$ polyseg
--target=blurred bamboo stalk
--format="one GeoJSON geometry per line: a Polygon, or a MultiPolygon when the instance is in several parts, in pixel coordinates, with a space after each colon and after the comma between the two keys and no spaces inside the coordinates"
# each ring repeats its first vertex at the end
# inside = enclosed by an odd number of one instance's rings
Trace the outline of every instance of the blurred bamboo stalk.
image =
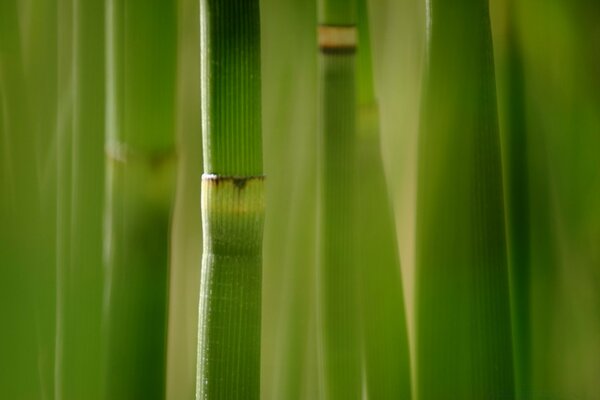
{"type": "Polygon", "coordinates": [[[176,157],[175,153],[176,35],[176,5],[170,0],[133,0],[129,1],[107,0],[106,44],[107,48],[106,151],[105,256],[105,290],[104,329],[106,342],[103,377],[103,399],[164,399],[166,394],[166,357],[171,213],[175,187],[176,157]]]}
{"type": "Polygon", "coordinates": [[[0,194],[0,259],[0,313],[3,319],[3,327],[0,331],[0,385],[2,397],[18,400],[47,397],[46,352],[44,334],[48,333],[40,307],[46,299],[36,275],[43,267],[42,231],[39,226],[43,221],[42,217],[41,198],[36,175],[36,137],[31,116],[30,97],[25,70],[27,64],[23,42],[24,31],[18,2],[13,0],[0,1],[0,116],[0,194]]]}
{"type": "Polygon", "coordinates": [[[328,399],[358,399],[363,395],[362,358],[359,313],[358,269],[356,248],[357,228],[355,211],[356,143],[356,93],[355,54],[357,42],[356,17],[356,3],[342,0],[318,0],[319,82],[318,145],[317,172],[318,176],[317,225],[317,299],[319,366],[321,378],[321,397],[328,399]]]}
{"type": "Polygon", "coordinates": [[[360,288],[360,304],[366,392],[369,399],[411,399],[411,379],[408,340],[400,263],[397,246],[395,223],[386,182],[380,147],[380,122],[378,102],[375,97],[369,14],[366,0],[358,0],[358,31],[359,37],[357,61],[357,113],[358,129],[356,142],[357,150],[356,181],[355,186],[357,233],[358,264],[360,288]]]}
{"type": "Polygon", "coordinates": [[[450,3],[444,0],[428,0],[428,61],[425,76],[419,149],[417,213],[417,289],[416,311],[417,397],[423,400],[444,398],[450,393],[459,399],[514,398],[514,385],[508,277],[501,164],[491,32],[487,0],[468,0],[450,3]]]}
{"type": "Polygon", "coordinates": [[[196,359],[198,316],[198,299],[200,279],[201,247],[201,213],[197,203],[200,196],[201,181],[197,178],[202,174],[202,143],[200,114],[200,99],[199,10],[199,0],[178,0],[177,21],[177,61],[176,84],[177,88],[176,103],[177,156],[178,160],[177,173],[177,186],[173,213],[168,322],[167,369],[166,396],[168,400],[194,399],[196,383],[196,359]]]}
{"type": "Polygon", "coordinates": [[[499,92],[504,95],[504,118],[503,143],[505,196],[507,217],[508,256],[510,275],[511,309],[512,321],[516,394],[518,399],[529,399],[531,395],[531,272],[530,242],[531,228],[529,189],[530,170],[529,159],[529,143],[527,130],[525,105],[526,101],[523,59],[517,20],[517,8],[514,0],[506,0],[506,48],[504,72],[505,86],[499,92]]]}
{"type": "Polygon", "coordinates": [[[98,400],[101,388],[100,369],[101,346],[102,244],[102,207],[104,114],[104,9],[102,0],[59,1],[59,64],[58,69],[59,93],[70,91],[64,98],[72,98],[73,109],[64,132],[59,131],[58,147],[57,238],[57,298],[55,396],[57,400],[82,399],[98,400]]]}
{"type": "Polygon", "coordinates": [[[202,189],[203,251],[199,312],[197,387],[196,396],[197,400],[242,399],[260,399],[260,370],[262,243],[264,212],[264,188],[261,115],[261,70],[260,13],[258,0],[204,0],[200,2],[201,48],[202,124],[204,169],[202,189]]]}

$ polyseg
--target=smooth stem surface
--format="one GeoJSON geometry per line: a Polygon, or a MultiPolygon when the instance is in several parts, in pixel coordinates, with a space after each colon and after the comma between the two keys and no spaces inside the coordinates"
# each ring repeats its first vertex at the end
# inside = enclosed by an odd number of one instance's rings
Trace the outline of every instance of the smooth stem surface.
{"type": "Polygon", "coordinates": [[[319,17],[319,33],[324,26],[335,32],[331,40],[319,35],[320,52],[318,61],[319,65],[318,164],[317,281],[317,301],[319,361],[322,378],[321,396],[328,399],[359,399],[362,392],[362,353],[360,343],[357,255],[355,246],[357,237],[355,216],[356,118],[355,41],[356,3],[334,0],[318,1],[319,17]]]}
{"type": "Polygon", "coordinates": [[[411,380],[408,342],[401,273],[396,238],[393,214],[386,185],[380,149],[378,116],[374,109],[359,110],[358,125],[359,132],[357,156],[356,198],[357,204],[357,231],[360,236],[356,243],[358,250],[358,266],[360,273],[360,297],[363,333],[363,346],[365,355],[366,389],[369,399],[411,399],[411,380]]]}
{"type": "Polygon", "coordinates": [[[369,399],[411,399],[411,381],[408,340],[400,264],[397,246],[394,217],[386,182],[380,147],[380,119],[375,98],[373,68],[367,0],[358,0],[358,21],[359,39],[357,57],[357,119],[358,123],[356,192],[358,235],[357,243],[361,288],[360,297],[363,334],[363,345],[365,357],[366,392],[369,399]]]}
{"type": "Polygon", "coordinates": [[[419,149],[417,209],[417,328],[417,397],[423,400],[447,398],[448,394],[461,399],[514,398],[511,328],[501,166],[496,103],[496,94],[488,4],[486,0],[467,0],[450,3],[444,0],[430,0],[428,63],[425,80],[419,149]]]}
{"type": "MultiPolygon", "coordinates": [[[[374,84],[373,61],[370,26],[369,21],[369,12],[367,0],[354,0],[357,2],[358,48],[356,65],[357,63],[357,104],[360,109],[372,107],[376,104],[376,100],[374,84]]],[[[377,128],[369,130],[374,134],[379,135],[379,129],[377,128]]],[[[365,112],[357,114],[360,121],[364,118],[365,112]]],[[[365,133],[365,129],[360,129],[361,133],[365,133]]],[[[377,119],[380,116],[376,115],[377,119]]]]}
{"type": "Polygon", "coordinates": [[[36,285],[38,266],[44,263],[39,256],[40,232],[39,226],[41,222],[39,204],[41,200],[36,183],[35,136],[31,127],[32,120],[29,111],[28,95],[24,70],[24,59],[19,4],[14,0],[0,1],[0,124],[0,220],[0,314],[3,320],[0,336],[0,385],[2,398],[19,399],[39,398],[44,395],[44,377],[40,363],[39,340],[44,331],[40,326],[36,308],[39,294],[36,285]]]}
{"type": "Polygon", "coordinates": [[[503,150],[505,165],[506,200],[509,262],[510,270],[511,301],[516,392],[519,399],[528,399],[531,392],[531,300],[531,266],[530,245],[531,227],[529,185],[528,138],[525,116],[525,88],[522,51],[518,36],[516,16],[515,1],[508,1],[506,45],[505,98],[506,117],[503,150]]]}
{"type": "Polygon", "coordinates": [[[262,172],[260,39],[259,0],[202,0],[200,4],[201,50],[202,122],[204,169],[202,193],[203,247],[199,312],[198,355],[196,398],[200,400],[241,399],[260,399],[261,278],[262,274],[262,235],[264,212],[264,180],[262,172]]]}
{"type": "Polygon", "coordinates": [[[355,177],[355,99],[354,54],[321,54],[319,59],[320,79],[319,152],[318,219],[317,281],[319,329],[320,365],[323,376],[323,395],[328,399],[358,399],[361,395],[361,356],[358,315],[358,290],[355,239],[354,189],[355,177]]]}
{"type": "MultiPolygon", "coordinates": [[[[59,15],[59,28],[71,31],[64,36],[65,42],[59,41],[59,46],[65,45],[68,49],[59,49],[60,54],[70,57],[67,75],[73,79],[67,86],[73,101],[73,111],[67,123],[68,127],[63,133],[70,137],[60,139],[59,162],[57,241],[57,317],[55,395],[57,400],[67,400],[84,398],[92,400],[99,398],[101,385],[100,372],[101,341],[102,239],[102,213],[104,106],[104,9],[102,0],[75,0],[65,5],[69,11],[59,15]]],[[[59,70],[59,77],[63,76],[63,71],[59,70]]]]}
{"type": "Polygon", "coordinates": [[[170,232],[172,203],[174,195],[176,161],[174,145],[175,128],[176,30],[176,4],[167,0],[135,0],[126,2],[107,0],[107,118],[106,165],[107,171],[105,217],[106,275],[104,326],[106,341],[104,361],[104,399],[165,399],[166,357],[170,232]]]}

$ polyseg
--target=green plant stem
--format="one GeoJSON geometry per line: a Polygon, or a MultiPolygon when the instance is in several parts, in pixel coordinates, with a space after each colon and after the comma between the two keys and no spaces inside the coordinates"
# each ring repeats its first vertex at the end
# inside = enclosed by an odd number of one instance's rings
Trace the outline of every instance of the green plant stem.
{"type": "Polygon", "coordinates": [[[361,289],[361,309],[365,358],[366,392],[369,399],[411,399],[410,366],[402,281],[393,214],[387,187],[381,154],[379,116],[374,87],[368,7],[366,0],[358,0],[358,18],[359,40],[357,58],[357,119],[358,123],[356,180],[357,222],[357,231],[360,236],[357,242],[361,289]]]}
{"type": "Polygon", "coordinates": [[[45,378],[40,355],[42,334],[46,332],[40,322],[38,305],[43,295],[37,291],[37,273],[42,262],[40,255],[41,230],[39,226],[41,222],[40,195],[36,177],[35,136],[32,126],[26,77],[19,3],[14,0],[0,1],[0,107],[0,116],[0,187],[0,258],[0,313],[3,317],[3,328],[0,332],[0,385],[2,397],[18,400],[43,397],[45,378]]]}
{"type": "MultiPolygon", "coordinates": [[[[71,30],[64,37],[67,43],[59,43],[59,54],[70,57],[66,75],[73,80],[66,85],[72,92],[73,110],[66,133],[70,137],[59,143],[66,146],[59,150],[57,245],[57,317],[55,395],[57,400],[65,400],[85,398],[91,400],[99,398],[101,384],[100,375],[102,264],[102,216],[104,101],[104,9],[102,0],[77,0],[60,5],[69,8],[58,24],[71,30]]],[[[63,73],[59,64],[59,80],[63,73]]]]}
{"type": "Polygon", "coordinates": [[[429,43],[419,148],[419,170],[417,204],[417,372],[417,397],[422,400],[446,398],[449,394],[459,399],[514,398],[511,331],[502,180],[490,22],[487,0],[468,0],[450,3],[444,0],[429,0],[429,43]]]}
{"type": "Polygon", "coordinates": [[[262,273],[262,235],[264,212],[264,179],[262,175],[260,37],[259,0],[204,0],[200,3],[201,45],[202,124],[204,167],[202,194],[203,245],[199,314],[197,386],[196,395],[197,400],[242,399],[258,399],[260,395],[261,279],[262,273]]]}
{"type": "Polygon", "coordinates": [[[137,0],[127,1],[107,0],[107,118],[106,153],[105,258],[106,277],[104,323],[106,342],[104,361],[104,399],[164,399],[166,388],[166,358],[170,231],[176,167],[175,144],[176,18],[176,5],[170,0],[137,0]]]}
{"type": "Polygon", "coordinates": [[[393,215],[389,201],[381,157],[378,129],[378,120],[375,111],[363,108],[359,112],[359,127],[356,194],[358,231],[361,239],[357,241],[358,253],[358,264],[360,269],[362,321],[367,392],[370,399],[411,398],[410,367],[402,282],[393,215]]]}
{"type": "MultiPolygon", "coordinates": [[[[356,134],[356,119],[355,41],[338,44],[335,40],[324,47],[320,36],[319,73],[318,163],[317,283],[320,367],[323,381],[321,395],[328,399],[359,399],[362,391],[361,373],[362,369],[358,309],[358,276],[355,247],[356,229],[354,196],[355,192],[356,134]]],[[[356,12],[354,2],[350,4],[339,1],[323,1],[319,3],[319,29],[327,28],[346,36],[355,34],[356,12]]]]}
{"type": "Polygon", "coordinates": [[[510,271],[511,305],[515,371],[515,383],[517,396],[521,399],[528,399],[531,393],[531,329],[530,325],[531,313],[530,291],[531,285],[530,246],[531,224],[529,196],[528,134],[526,130],[523,58],[518,38],[515,3],[508,0],[507,4],[506,63],[505,89],[506,127],[504,135],[504,148],[507,222],[508,251],[510,271]]]}

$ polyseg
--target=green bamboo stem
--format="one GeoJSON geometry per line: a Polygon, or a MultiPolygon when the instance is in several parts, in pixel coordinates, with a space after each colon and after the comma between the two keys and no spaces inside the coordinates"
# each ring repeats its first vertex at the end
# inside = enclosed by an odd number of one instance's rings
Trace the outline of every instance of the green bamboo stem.
{"type": "Polygon", "coordinates": [[[360,235],[357,245],[360,272],[363,342],[365,356],[366,392],[369,399],[411,399],[410,366],[402,281],[393,214],[386,183],[380,147],[380,131],[378,107],[375,95],[368,9],[366,0],[358,0],[358,18],[359,40],[357,59],[357,80],[358,120],[356,194],[358,231],[360,235]]]}
{"type": "Polygon", "coordinates": [[[41,262],[39,258],[40,228],[40,198],[36,178],[35,137],[29,112],[29,97],[24,67],[25,66],[19,5],[16,0],[0,1],[0,121],[3,125],[0,129],[0,212],[0,264],[0,313],[3,317],[3,328],[0,332],[0,386],[4,398],[19,399],[41,398],[44,394],[44,376],[40,374],[39,353],[40,336],[44,331],[39,324],[40,320],[36,318],[38,298],[35,275],[41,262]]]}
{"type": "Polygon", "coordinates": [[[387,191],[381,156],[377,116],[365,115],[374,111],[361,109],[359,113],[359,128],[356,195],[357,206],[357,221],[360,238],[358,242],[358,263],[360,267],[361,301],[364,351],[365,355],[366,389],[369,399],[411,398],[410,366],[402,283],[393,215],[387,191]]]}
{"type": "Polygon", "coordinates": [[[73,79],[72,83],[66,84],[73,97],[73,113],[66,133],[70,136],[59,142],[66,147],[59,149],[57,252],[57,323],[55,377],[55,399],[98,399],[101,385],[100,374],[100,352],[101,340],[100,327],[102,278],[102,214],[104,102],[104,11],[102,1],[75,0],[58,4],[62,11],[63,6],[67,8],[64,15],[60,15],[59,27],[70,32],[64,32],[66,43],[59,41],[59,54],[68,56],[68,66],[59,65],[59,85],[62,77],[67,75],[66,80],[73,79]]]}
{"type": "Polygon", "coordinates": [[[32,0],[26,14],[28,20],[23,24],[28,28],[26,35],[27,39],[23,46],[29,111],[31,123],[31,132],[35,139],[35,145],[32,149],[36,165],[36,184],[39,197],[39,223],[36,228],[38,232],[36,272],[30,275],[34,285],[35,315],[37,329],[38,369],[41,376],[43,399],[48,400],[54,397],[54,364],[56,320],[56,205],[57,174],[56,151],[57,139],[55,127],[57,118],[56,105],[58,99],[57,86],[57,54],[58,12],[56,0],[32,0]]]}
{"type": "Polygon", "coordinates": [[[417,345],[417,397],[424,400],[445,398],[450,394],[459,399],[514,398],[511,332],[502,181],[495,84],[488,4],[486,0],[468,0],[450,3],[443,0],[430,0],[428,9],[429,41],[419,148],[418,208],[417,213],[417,345]]]}
{"type": "Polygon", "coordinates": [[[296,400],[317,398],[316,380],[312,380],[317,374],[316,362],[317,354],[313,339],[315,335],[315,289],[316,171],[316,137],[314,130],[317,109],[305,105],[313,103],[316,96],[316,55],[315,48],[316,2],[273,2],[265,8],[263,34],[266,54],[279,54],[276,59],[268,59],[269,70],[264,72],[271,77],[264,86],[265,151],[270,155],[264,162],[270,178],[266,201],[269,206],[269,222],[265,225],[264,260],[263,325],[262,343],[263,371],[262,387],[265,398],[296,400]]]}
{"type": "Polygon", "coordinates": [[[262,273],[262,234],[264,214],[264,179],[262,175],[260,37],[259,1],[255,0],[204,0],[200,3],[201,19],[201,54],[202,120],[204,171],[202,187],[203,252],[199,309],[198,360],[196,398],[200,400],[239,399],[258,399],[260,395],[261,279],[262,273]]]}
{"type": "Polygon", "coordinates": [[[166,359],[170,232],[172,205],[174,195],[176,162],[175,149],[176,12],[176,4],[167,0],[139,0],[127,1],[107,0],[107,117],[106,150],[105,261],[106,275],[104,325],[106,340],[103,377],[103,399],[164,399],[166,390],[166,359]]]}
{"type": "Polygon", "coordinates": [[[201,211],[198,205],[201,187],[200,177],[202,169],[202,138],[199,134],[201,127],[199,115],[200,105],[200,59],[198,50],[200,46],[199,29],[199,0],[179,0],[177,14],[177,95],[176,100],[177,154],[178,160],[176,189],[172,227],[168,323],[167,366],[166,399],[193,399],[195,394],[196,380],[196,359],[198,316],[198,297],[200,281],[199,261],[201,257],[202,248],[198,244],[201,240],[201,211]]]}
{"type": "Polygon", "coordinates": [[[320,366],[323,381],[321,395],[328,399],[357,399],[361,397],[362,389],[361,375],[362,369],[358,309],[358,267],[356,259],[355,184],[356,146],[356,85],[355,72],[356,24],[356,10],[354,2],[348,4],[344,1],[320,1],[319,6],[319,105],[318,128],[318,211],[317,286],[320,366]]]}
{"type": "Polygon", "coordinates": [[[505,170],[508,251],[510,272],[511,302],[516,392],[519,399],[528,399],[531,394],[531,329],[530,325],[531,313],[530,291],[531,283],[530,249],[531,221],[529,209],[529,190],[528,135],[526,130],[523,58],[518,36],[515,2],[508,0],[507,5],[505,95],[506,125],[504,135],[503,151],[505,170]]]}

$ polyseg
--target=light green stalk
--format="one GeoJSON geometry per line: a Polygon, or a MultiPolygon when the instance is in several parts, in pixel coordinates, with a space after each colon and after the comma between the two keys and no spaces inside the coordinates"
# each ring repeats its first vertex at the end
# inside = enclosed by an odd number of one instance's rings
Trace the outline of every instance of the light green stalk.
{"type": "MultiPolygon", "coordinates": [[[[362,360],[360,337],[356,241],[355,196],[356,134],[355,43],[350,42],[343,45],[335,42],[324,45],[320,36],[319,72],[318,171],[317,298],[318,303],[320,368],[322,379],[321,395],[327,399],[357,399],[361,397],[362,387],[362,360]]],[[[319,29],[329,28],[351,39],[356,23],[356,8],[354,2],[338,1],[319,1],[319,29]]]]}
{"type": "Polygon", "coordinates": [[[41,213],[39,205],[40,199],[36,178],[35,136],[32,125],[24,66],[25,66],[18,0],[0,1],[0,124],[0,236],[0,313],[4,321],[0,333],[0,395],[4,398],[19,400],[42,398],[44,378],[39,365],[40,336],[44,331],[36,318],[38,294],[35,275],[40,264],[39,254],[41,213]]]}
{"type": "Polygon", "coordinates": [[[261,111],[260,21],[258,0],[204,0],[200,3],[201,19],[201,69],[204,172],[202,186],[203,250],[199,313],[198,360],[196,399],[200,400],[239,399],[258,399],[260,395],[260,347],[262,251],[262,235],[264,212],[264,180],[262,174],[261,111]]]}
{"type": "Polygon", "coordinates": [[[358,109],[357,165],[356,169],[357,233],[358,264],[361,287],[360,305],[362,313],[363,343],[365,358],[366,391],[368,399],[411,399],[411,394],[409,354],[402,281],[393,214],[387,187],[381,155],[378,106],[374,92],[368,10],[366,0],[358,0],[359,19],[359,36],[357,68],[358,109]]]}
{"type": "Polygon", "coordinates": [[[201,211],[198,205],[200,197],[201,181],[198,177],[202,172],[202,138],[199,134],[201,127],[199,115],[200,105],[200,58],[198,50],[200,45],[199,30],[199,0],[178,0],[177,23],[177,79],[176,114],[177,136],[177,183],[172,226],[168,324],[167,367],[166,397],[170,400],[186,399],[190,400],[194,398],[196,383],[196,359],[198,316],[198,297],[200,281],[200,263],[202,248],[198,245],[201,241],[201,211]]]}
{"type": "Polygon", "coordinates": [[[102,275],[101,255],[102,251],[102,217],[104,98],[104,17],[103,2],[99,0],[74,0],[60,3],[59,26],[59,86],[71,91],[73,101],[73,112],[64,133],[70,137],[60,137],[59,144],[58,171],[57,272],[57,319],[55,389],[56,400],[98,399],[101,385],[100,374],[100,334],[102,275]],[[63,57],[67,61],[66,65],[62,64],[63,57]]]}
{"type": "Polygon", "coordinates": [[[419,164],[417,226],[417,326],[416,330],[417,372],[417,397],[422,400],[446,398],[450,395],[459,399],[514,398],[511,329],[502,180],[493,58],[488,5],[487,0],[465,0],[457,2],[430,0],[428,4],[429,41],[419,148],[419,164]]]}
{"type": "Polygon", "coordinates": [[[106,187],[105,226],[105,269],[106,273],[104,327],[106,343],[103,374],[105,399],[164,399],[166,388],[166,358],[170,231],[172,204],[175,186],[175,92],[176,70],[176,4],[169,0],[106,0],[107,84],[106,187]]]}

